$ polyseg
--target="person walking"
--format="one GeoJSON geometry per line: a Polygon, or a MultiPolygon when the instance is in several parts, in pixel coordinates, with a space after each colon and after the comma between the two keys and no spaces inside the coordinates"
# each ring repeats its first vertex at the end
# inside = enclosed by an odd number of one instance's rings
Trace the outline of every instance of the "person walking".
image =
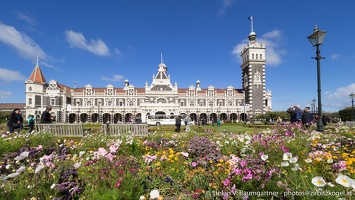
{"type": "Polygon", "coordinates": [[[34,116],[33,115],[29,115],[27,120],[29,128],[29,132],[27,132],[31,134],[33,131],[34,126],[35,122],[34,116]]]}
{"type": "Polygon", "coordinates": [[[305,126],[307,128],[312,125],[313,121],[313,114],[309,112],[309,108],[305,107],[307,108],[304,108],[304,111],[302,115],[302,122],[303,126],[305,126]]]}
{"type": "Polygon", "coordinates": [[[180,132],[181,124],[181,116],[177,116],[175,120],[175,125],[176,127],[175,132],[180,132]]]}
{"type": "Polygon", "coordinates": [[[190,131],[190,126],[191,120],[190,116],[186,115],[184,119],[185,127],[185,131],[188,132],[190,131]]]}
{"type": "Polygon", "coordinates": [[[45,111],[42,113],[40,123],[52,123],[52,118],[50,112],[52,109],[52,107],[51,106],[47,106],[45,111]]]}
{"type": "Polygon", "coordinates": [[[221,123],[221,120],[219,118],[217,121],[217,127],[220,127],[221,123]]]}
{"type": "Polygon", "coordinates": [[[11,114],[10,115],[9,121],[8,121],[7,125],[9,129],[9,133],[11,134],[13,133],[15,129],[21,129],[23,121],[21,123],[21,118],[23,117],[19,117],[20,110],[19,108],[15,108],[11,114]]]}

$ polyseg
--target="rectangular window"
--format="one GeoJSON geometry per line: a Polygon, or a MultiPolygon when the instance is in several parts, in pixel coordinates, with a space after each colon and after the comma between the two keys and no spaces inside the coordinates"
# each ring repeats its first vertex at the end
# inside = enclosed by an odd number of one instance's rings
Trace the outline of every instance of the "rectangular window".
{"type": "Polygon", "coordinates": [[[32,98],[29,98],[28,100],[28,104],[31,105],[32,105],[32,98]]]}
{"type": "Polygon", "coordinates": [[[51,106],[55,105],[55,99],[53,98],[51,99],[50,100],[50,105],[53,105],[51,106]]]}

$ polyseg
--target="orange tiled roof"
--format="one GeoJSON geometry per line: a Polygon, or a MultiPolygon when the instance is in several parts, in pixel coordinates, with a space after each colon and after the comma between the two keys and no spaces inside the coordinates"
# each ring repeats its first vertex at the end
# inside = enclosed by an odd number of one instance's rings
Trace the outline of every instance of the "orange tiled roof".
{"type": "Polygon", "coordinates": [[[0,109],[5,109],[3,108],[12,109],[18,108],[21,109],[23,108],[27,105],[24,103],[0,103],[0,109]]]}
{"type": "Polygon", "coordinates": [[[34,83],[38,83],[43,84],[47,83],[45,78],[44,77],[44,76],[39,66],[37,65],[36,65],[30,76],[28,80],[32,81],[34,83]]]}

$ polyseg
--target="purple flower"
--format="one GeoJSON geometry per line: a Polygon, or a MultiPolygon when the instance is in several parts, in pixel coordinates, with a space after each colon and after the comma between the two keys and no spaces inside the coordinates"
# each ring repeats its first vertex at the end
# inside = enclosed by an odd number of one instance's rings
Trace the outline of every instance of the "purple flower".
{"type": "Polygon", "coordinates": [[[197,163],[196,165],[196,162],[193,162],[191,163],[192,167],[196,167],[197,163]]]}

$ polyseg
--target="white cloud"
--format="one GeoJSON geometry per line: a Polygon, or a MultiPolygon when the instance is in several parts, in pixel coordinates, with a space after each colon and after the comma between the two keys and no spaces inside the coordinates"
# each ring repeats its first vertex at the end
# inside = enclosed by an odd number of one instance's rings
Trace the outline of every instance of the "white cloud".
{"type": "Polygon", "coordinates": [[[16,12],[17,18],[25,21],[32,25],[36,25],[38,22],[34,19],[25,14],[21,12],[16,12]]]}
{"type": "Polygon", "coordinates": [[[0,90],[0,99],[7,99],[11,97],[12,96],[12,92],[10,91],[4,91],[0,90]]]}
{"type": "Polygon", "coordinates": [[[331,60],[336,60],[341,56],[338,54],[332,54],[331,56],[331,60]]]}
{"type": "Polygon", "coordinates": [[[328,106],[339,110],[351,106],[351,99],[349,95],[352,93],[355,93],[355,83],[353,83],[349,85],[343,87],[337,88],[335,92],[327,92],[326,91],[325,96],[329,102],[333,102],[328,106]]]}
{"type": "Polygon", "coordinates": [[[35,43],[32,39],[25,34],[18,31],[14,27],[6,25],[2,23],[0,23],[0,41],[9,46],[16,49],[21,57],[25,58],[26,59],[32,60],[38,56],[41,60],[42,59],[46,60],[48,57],[44,51],[42,50],[40,46],[35,43]]]}
{"type": "Polygon", "coordinates": [[[217,15],[219,16],[223,16],[225,15],[225,11],[237,0],[221,0],[221,7],[219,11],[218,9],[217,15]]]}
{"type": "Polygon", "coordinates": [[[115,48],[114,50],[114,54],[118,56],[119,57],[123,57],[123,55],[119,49],[115,48]]]}
{"type": "Polygon", "coordinates": [[[66,32],[65,30],[66,39],[70,46],[70,47],[75,48],[80,48],[100,56],[110,56],[109,49],[105,43],[100,39],[96,40],[91,39],[90,42],[88,42],[83,34],[71,30],[67,30],[66,32]]]}
{"type": "Polygon", "coordinates": [[[106,77],[102,76],[104,77],[101,77],[101,80],[113,82],[119,82],[120,81],[125,77],[121,75],[112,75],[112,78],[106,77]]]}
{"type": "MultiPolygon", "coordinates": [[[[282,47],[283,41],[281,41],[282,36],[282,32],[276,29],[274,30],[266,33],[261,36],[262,37],[257,37],[257,42],[261,43],[265,43],[266,47],[266,62],[267,66],[275,66],[279,65],[282,61],[282,56],[286,54],[286,50],[282,47]]],[[[234,47],[231,53],[234,55],[234,59],[241,63],[241,59],[240,54],[241,52],[248,43],[249,42],[246,38],[245,40],[243,40],[238,44],[234,47]]]]}
{"type": "Polygon", "coordinates": [[[9,70],[9,69],[0,68],[0,81],[25,81],[28,79],[24,76],[18,71],[9,70]]]}

